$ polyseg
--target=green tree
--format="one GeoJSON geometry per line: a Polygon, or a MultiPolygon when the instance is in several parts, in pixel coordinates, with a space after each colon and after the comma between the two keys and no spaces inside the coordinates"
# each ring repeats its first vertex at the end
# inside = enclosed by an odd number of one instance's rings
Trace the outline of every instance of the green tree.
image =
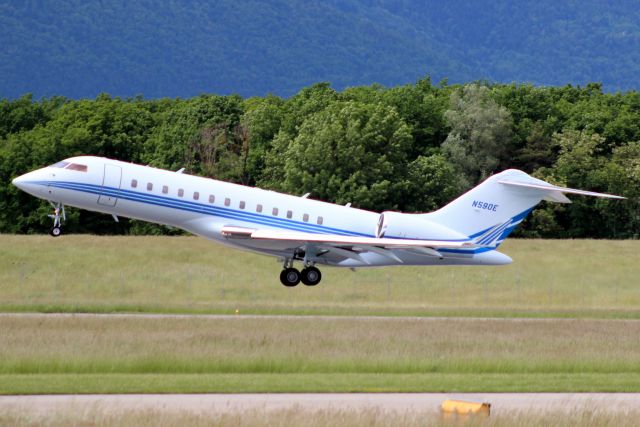
{"type": "Polygon", "coordinates": [[[56,97],[49,99],[44,99],[39,102],[34,102],[31,94],[27,94],[15,100],[0,99],[0,139],[4,138],[8,135],[32,129],[37,126],[46,124],[53,116],[58,108],[68,101],[61,97],[56,97]]]}
{"type": "Polygon", "coordinates": [[[417,81],[416,85],[407,85],[391,88],[382,94],[382,102],[396,109],[402,118],[412,128],[413,143],[412,156],[428,155],[434,152],[442,143],[446,139],[449,128],[443,116],[449,104],[450,88],[446,87],[439,88],[432,85],[429,77],[417,81]]]}
{"type": "Polygon", "coordinates": [[[245,101],[244,108],[244,113],[241,119],[241,123],[247,133],[249,148],[246,170],[247,183],[254,186],[262,177],[262,172],[264,168],[266,155],[272,148],[272,142],[276,135],[279,131],[284,117],[284,101],[280,98],[270,95],[263,98],[251,98],[245,101]]]}
{"type": "Polygon", "coordinates": [[[628,200],[620,201],[601,201],[598,206],[601,210],[607,230],[608,235],[617,238],[640,238],[640,142],[631,142],[625,145],[615,148],[611,159],[603,168],[594,172],[600,175],[600,180],[606,183],[608,192],[625,196],[628,200]]]}
{"type": "Polygon", "coordinates": [[[452,164],[441,154],[435,154],[430,156],[420,156],[408,164],[407,184],[405,202],[401,209],[408,212],[429,212],[440,208],[460,194],[463,189],[463,185],[458,174],[452,164]]]}
{"type": "Polygon", "coordinates": [[[244,134],[240,121],[242,114],[242,99],[238,96],[227,96],[204,95],[184,101],[177,101],[161,115],[160,123],[146,141],[143,161],[154,166],[169,169],[177,169],[185,167],[192,173],[240,182],[243,180],[242,167],[237,165],[243,163],[242,157],[246,151],[245,142],[241,139],[244,134]]]}
{"type": "MultiPolygon", "coordinates": [[[[561,150],[551,172],[553,180],[564,186],[606,192],[607,184],[599,172],[605,168],[608,159],[598,155],[598,149],[604,145],[605,140],[602,136],[584,131],[566,130],[553,136],[561,150]]],[[[571,204],[561,211],[557,210],[558,216],[557,222],[563,229],[561,237],[577,238],[590,236],[595,237],[606,237],[608,233],[602,213],[610,201],[587,197],[573,196],[571,204]]]]}
{"type": "MultiPolygon", "coordinates": [[[[286,149],[283,179],[279,181],[265,181],[266,186],[297,194],[311,192],[313,197],[342,204],[350,201],[356,206],[367,209],[395,209],[402,203],[406,159],[411,142],[410,129],[401,119],[395,110],[380,104],[370,105],[350,101],[336,103],[309,117],[302,125],[298,134],[294,139],[282,131],[273,143],[283,146],[277,152],[286,149]]],[[[281,169],[283,161],[280,157],[271,153],[267,160],[267,169],[281,169]]],[[[275,177],[277,173],[264,173],[268,177],[275,177]]]]}
{"type": "Polygon", "coordinates": [[[489,88],[472,83],[463,87],[452,93],[450,100],[450,107],[445,113],[445,117],[451,128],[448,136],[442,145],[443,152],[446,156],[466,178],[469,185],[473,185],[493,173],[507,153],[511,140],[511,117],[509,112],[506,108],[499,105],[491,98],[489,88]]]}
{"type": "MultiPolygon", "coordinates": [[[[125,101],[100,94],[96,100],[69,101],[56,110],[54,116],[43,125],[36,126],[32,129],[10,134],[0,145],[0,179],[7,184],[0,187],[0,230],[6,232],[31,232],[48,228],[49,220],[46,216],[50,209],[48,203],[34,198],[12,186],[11,179],[28,171],[48,165],[68,157],[88,154],[130,161],[139,161],[144,141],[155,124],[154,117],[148,110],[148,103],[140,100],[125,101]]],[[[69,210],[67,225],[72,232],[123,232],[127,224],[116,224],[106,216],[85,211],[69,210]]]]}

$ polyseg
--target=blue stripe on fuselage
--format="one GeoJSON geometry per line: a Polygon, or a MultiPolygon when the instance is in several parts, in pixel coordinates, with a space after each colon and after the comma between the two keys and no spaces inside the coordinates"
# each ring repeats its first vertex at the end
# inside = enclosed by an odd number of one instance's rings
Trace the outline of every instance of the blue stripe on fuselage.
{"type": "MultiPolygon", "coordinates": [[[[350,236],[375,237],[374,235],[301,222],[244,211],[172,198],[103,186],[83,183],[58,181],[39,181],[32,184],[50,186],[87,193],[99,195],[107,195],[131,201],[220,217],[282,228],[297,231],[309,232],[316,234],[336,234],[350,236]]],[[[469,254],[486,252],[495,248],[477,248],[473,249],[440,249],[441,252],[454,253],[464,253],[469,254]]],[[[531,208],[512,218],[512,223],[526,217],[533,208],[531,208]]],[[[516,226],[506,228],[500,237],[504,239],[516,226]]],[[[490,227],[482,231],[472,234],[471,238],[479,236],[493,228],[490,227]]]]}
{"type": "Polygon", "coordinates": [[[46,182],[34,182],[38,184],[45,185],[99,195],[107,195],[122,199],[192,212],[232,219],[264,225],[268,225],[292,230],[308,232],[319,234],[332,234],[373,237],[373,234],[367,234],[290,220],[226,208],[154,195],[89,184],[85,184],[70,182],[46,182]]]}

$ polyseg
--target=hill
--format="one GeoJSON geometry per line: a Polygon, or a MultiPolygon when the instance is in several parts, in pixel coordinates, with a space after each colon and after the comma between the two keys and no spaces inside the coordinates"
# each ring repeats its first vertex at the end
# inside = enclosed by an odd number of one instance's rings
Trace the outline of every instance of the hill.
{"type": "Polygon", "coordinates": [[[428,74],[435,81],[446,78],[453,82],[487,79],[500,82],[523,81],[545,85],[582,84],[600,80],[607,91],[634,89],[640,70],[640,13],[633,1],[608,4],[593,0],[578,2],[511,2],[506,0],[469,2],[460,0],[411,2],[399,0],[355,0],[325,1],[275,0],[215,1],[195,0],[188,3],[165,0],[104,1],[100,0],[31,0],[0,3],[0,97],[14,98],[31,91],[36,96],[93,97],[103,91],[117,96],[188,97],[204,92],[250,96],[272,93],[285,97],[316,81],[329,81],[335,88],[374,83],[393,85],[413,82],[428,74]]]}

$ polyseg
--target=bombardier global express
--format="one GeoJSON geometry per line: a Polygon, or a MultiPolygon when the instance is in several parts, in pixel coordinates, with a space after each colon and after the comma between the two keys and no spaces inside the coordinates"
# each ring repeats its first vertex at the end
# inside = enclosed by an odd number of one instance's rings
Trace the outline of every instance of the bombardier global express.
{"type": "Polygon", "coordinates": [[[54,206],[52,236],[59,236],[65,216],[64,205],[110,214],[117,220],[121,216],[177,227],[194,234],[231,246],[280,258],[284,265],[279,279],[286,286],[296,286],[300,281],[309,286],[318,284],[322,278],[317,264],[353,268],[357,267],[403,265],[498,265],[511,263],[511,258],[495,250],[541,200],[569,203],[566,193],[609,198],[623,198],[618,196],[555,186],[517,170],[507,170],[494,175],[440,209],[430,213],[410,214],[390,211],[378,213],[311,199],[306,195],[299,197],[186,174],[94,156],[81,156],[67,159],[47,167],[33,171],[14,179],[13,184],[32,195],[49,201],[54,206]],[[302,271],[294,268],[294,261],[302,262],[302,271]]]}

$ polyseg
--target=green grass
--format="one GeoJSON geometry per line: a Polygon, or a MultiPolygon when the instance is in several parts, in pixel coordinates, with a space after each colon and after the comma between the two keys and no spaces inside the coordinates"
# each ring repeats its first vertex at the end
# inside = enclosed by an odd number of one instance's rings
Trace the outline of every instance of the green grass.
{"type": "Polygon", "coordinates": [[[640,392],[640,374],[619,373],[615,374],[472,374],[441,373],[411,374],[309,373],[272,374],[249,374],[21,374],[0,374],[0,394],[93,394],[116,393],[189,393],[336,392],[630,392],[640,392]]]}
{"type": "Polygon", "coordinates": [[[402,267],[350,270],[325,267],[323,283],[315,288],[298,287],[289,290],[280,285],[277,277],[281,267],[274,259],[227,248],[196,237],[120,237],[66,236],[56,239],[45,236],[5,236],[0,236],[0,311],[85,312],[232,313],[264,313],[407,316],[550,317],[614,318],[640,318],[640,289],[638,285],[640,241],[548,240],[508,240],[500,249],[514,259],[514,264],[500,267],[402,267]]]}
{"type": "Polygon", "coordinates": [[[191,313],[241,313],[233,318],[188,317],[184,318],[0,316],[0,393],[48,393],[388,391],[640,391],[640,321],[640,314],[639,241],[572,241],[510,240],[502,250],[514,258],[514,265],[504,267],[424,268],[404,267],[352,271],[324,268],[324,282],[318,287],[286,289],[276,280],[280,267],[273,259],[232,250],[194,237],[119,237],[65,236],[57,240],[41,236],[0,236],[0,311],[191,313]],[[332,314],[346,317],[328,318],[244,318],[246,314],[332,314]],[[346,315],[386,315],[382,318],[353,318],[346,315]],[[443,316],[445,319],[402,318],[406,316],[443,316]],[[470,317],[501,317],[505,319],[479,319],[470,317]]]}
{"type": "Polygon", "coordinates": [[[462,391],[640,391],[640,322],[632,320],[568,320],[348,318],[323,319],[303,318],[142,318],[130,316],[114,318],[78,316],[57,317],[0,315],[0,393],[143,393],[250,392],[462,391]]]}

